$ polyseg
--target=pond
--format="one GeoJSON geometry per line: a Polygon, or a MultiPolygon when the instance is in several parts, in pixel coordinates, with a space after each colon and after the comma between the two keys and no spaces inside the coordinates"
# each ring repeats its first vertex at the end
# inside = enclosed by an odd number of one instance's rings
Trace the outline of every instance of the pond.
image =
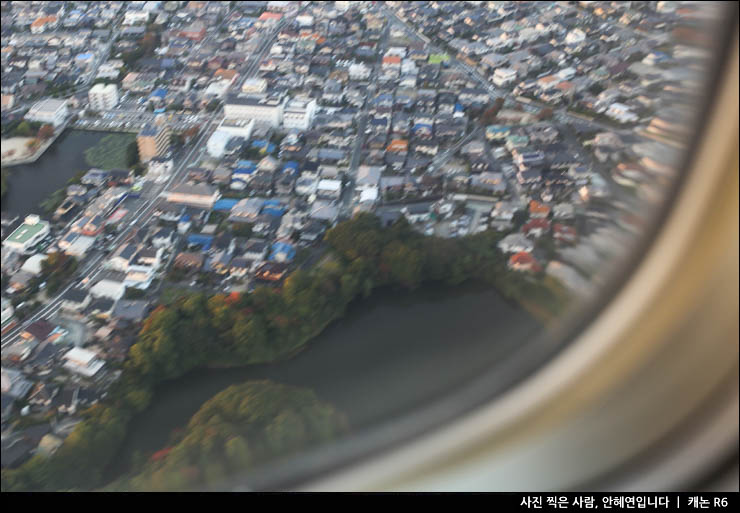
{"type": "Polygon", "coordinates": [[[158,386],[150,408],[133,421],[114,470],[110,469],[112,478],[124,471],[130,456],[136,451],[148,454],[165,447],[173,429],[183,427],[204,402],[228,386],[254,379],[269,379],[279,383],[308,388],[347,416],[351,430],[358,430],[431,401],[479,373],[506,364],[506,358],[541,328],[528,314],[505,302],[494,290],[468,284],[457,288],[428,286],[407,295],[386,289],[352,305],[345,317],[330,326],[292,359],[274,364],[228,369],[203,369],[158,386]]]}
{"type": "Polygon", "coordinates": [[[85,159],[84,151],[100,142],[109,133],[75,130],[67,130],[44,153],[35,163],[6,168],[9,173],[7,180],[8,191],[2,202],[2,212],[12,217],[18,216],[22,218],[31,213],[41,214],[38,205],[52,193],[66,185],[67,181],[80,171],[90,169],[85,159]]]}

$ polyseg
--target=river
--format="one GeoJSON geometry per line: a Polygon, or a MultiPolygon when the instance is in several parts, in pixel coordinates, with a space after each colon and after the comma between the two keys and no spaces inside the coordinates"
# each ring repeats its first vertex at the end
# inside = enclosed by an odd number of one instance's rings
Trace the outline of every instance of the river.
{"type": "Polygon", "coordinates": [[[85,161],[84,150],[96,145],[101,139],[109,134],[105,132],[67,130],[44,153],[36,162],[30,164],[8,167],[8,191],[2,202],[2,212],[12,217],[18,216],[22,218],[31,213],[41,213],[37,205],[43,201],[53,192],[65,186],[68,180],[81,170],[86,170],[91,167],[85,161]]]}
{"type": "Polygon", "coordinates": [[[170,433],[176,428],[183,427],[204,402],[228,386],[253,379],[269,379],[281,383],[308,388],[347,416],[351,430],[358,430],[431,401],[440,394],[464,383],[477,373],[505,364],[507,356],[539,330],[539,324],[522,311],[508,304],[495,291],[474,285],[465,285],[454,289],[428,286],[407,295],[388,290],[377,292],[368,299],[354,303],[345,317],[331,325],[294,358],[279,363],[230,369],[203,369],[158,386],[151,407],[132,422],[129,433],[110,478],[121,473],[134,450],[149,454],[166,446],[170,433]]]}

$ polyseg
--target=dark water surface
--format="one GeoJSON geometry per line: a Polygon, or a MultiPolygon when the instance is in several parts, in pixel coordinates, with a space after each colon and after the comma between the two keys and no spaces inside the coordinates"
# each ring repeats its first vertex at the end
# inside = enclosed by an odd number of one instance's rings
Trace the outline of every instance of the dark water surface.
{"type": "Polygon", "coordinates": [[[67,181],[80,171],[91,168],[85,161],[84,151],[95,145],[110,133],[89,131],[67,130],[44,153],[37,161],[31,164],[8,167],[9,175],[7,180],[8,190],[2,201],[2,212],[22,218],[31,213],[41,214],[38,205],[52,193],[66,185],[67,181]]]}
{"type": "Polygon", "coordinates": [[[124,471],[129,457],[137,450],[147,455],[165,446],[173,429],[183,427],[203,403],[228,386],[254,379],[269,379],[279,383],[308,388],[346,415],[352,430],[360,429],[423,404],[456,386],[462,385],[476,373],[506,364],[506,357],[539,330],[539,325],[529,315],[505,302],[495,291],[469,284],[452,289],[439,286],[429,286],[412,293],[384,290],[352,305],[344,318],[334,323],[292,359],[278,363],[230,369],[203,369],[159,386],[150,407],[133,422],[111,478],[124,471]]]}

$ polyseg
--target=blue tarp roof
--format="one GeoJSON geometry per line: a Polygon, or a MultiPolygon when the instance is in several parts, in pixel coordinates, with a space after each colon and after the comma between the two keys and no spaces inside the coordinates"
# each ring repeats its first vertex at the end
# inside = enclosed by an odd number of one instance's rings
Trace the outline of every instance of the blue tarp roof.
{"type": "Polygon", "coordinates": [[[272,246],[272,250],[270,259],[274,261],[277,254],[283,254],[285,260],[292,260],[295,256],[296,252],[295,247],[290,244],[283,242],[275,242],[272,246]]]}
{"type": "Polygon", "coordinates": [[[167,89],[163,88],[157,88],[151,93],[150,97],[156,97],[163,98],[165,97],[167,93],[167,89]]]}
{"type": "Polygon", "coordinates": [[[296,170],[299,168],[299,163],[296,161],[289,161],[284,164],[284,169],[288,169],[288,168],[296,170]]]}
{"type": "Polygon", "coordinates": [[[276,217],[281,217],[285,214],[286,209],[282,207],[267,206],[263,208],[262,213],[276,217]]]}
{"type": "Polygon", "coordinates": [[[232,176],[235,175],[241,175],[245,174],[249,175],[253,174],[256,170],[257,169],[253,167],[251,168],[245,168],[239,167],[233,171],[232,176]]]}
{"type": "Polygon", "coordinates": [[[254,161],[248,160],[238,160],[237,163],[237,168],[251,168],[256,169],[256,164],[254,161]]]}
{"type": "Polygon", "coordinates": [[[214,205],[214,210],[221,211],[230,211],[233,207],[238,201],[237,199],[219,199],[214,205]]]}
{"type": "Polygon", "coordinates": [[[195,244],[201,246],[203,251],[207,251],[211,246],[213,238],[214,237],[210,236],[196,234],[189,235],[187,240],[189,244],[195,244]]]}
{"type": "Polygon", "coordinates": [[[251,147],[254,148],[260,148],[258,149],[266,148],[267,153],[272,153],[275,149],[275,145],[265,140],[255,140],[251,141],[251,147]]]}

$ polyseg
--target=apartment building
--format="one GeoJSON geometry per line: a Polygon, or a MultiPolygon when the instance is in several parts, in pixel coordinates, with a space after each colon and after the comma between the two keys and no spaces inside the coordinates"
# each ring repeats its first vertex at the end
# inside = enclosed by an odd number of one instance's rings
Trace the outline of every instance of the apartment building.
{"type": "Polygon", "coordinates": [[[227,100],[224,106],[225,118],[248,119],[253,119],[257,124],[266,125],[275,128],[281,125],[285,101],[284,98],[262,94],[261,95],[239,96],[230,96],[227,100]]]}
{"type": "Polygon", "coordinates": [[[292,99],[285,105],[283,113],[283,125],[285,129],[297,129],[303,131],[307,130],[311,127],[314,117],[317,105],[315,100],[292,99]]]}
{"type": "Polygon", "coordinates": [[[45,99],[34,104],[25,116],[26,120],[50,124],[54,126],[55,128],[63,124],[68,114],[68,102],[65,100],[49,99],[45,99]]]}
{"type": "Polygon", "coordinates": [[[104,84],[100,83],[93,86],[89,91],[88,96],[90,107],[94,110],[99,111],[110,110],[114,108],[118,103],[119,98],[118,93],[118,87],[114,84],[104,84]]]}
{"type": "Polygon", "coordinates": [[[141,162],[145,163],[149,162],[152,158],[163,156],[169,152],[170,138],[171,133],[168,126],[163,123],[158,124],[148,124],[142,128],[137,137],[137,145],[141,162]]]}

